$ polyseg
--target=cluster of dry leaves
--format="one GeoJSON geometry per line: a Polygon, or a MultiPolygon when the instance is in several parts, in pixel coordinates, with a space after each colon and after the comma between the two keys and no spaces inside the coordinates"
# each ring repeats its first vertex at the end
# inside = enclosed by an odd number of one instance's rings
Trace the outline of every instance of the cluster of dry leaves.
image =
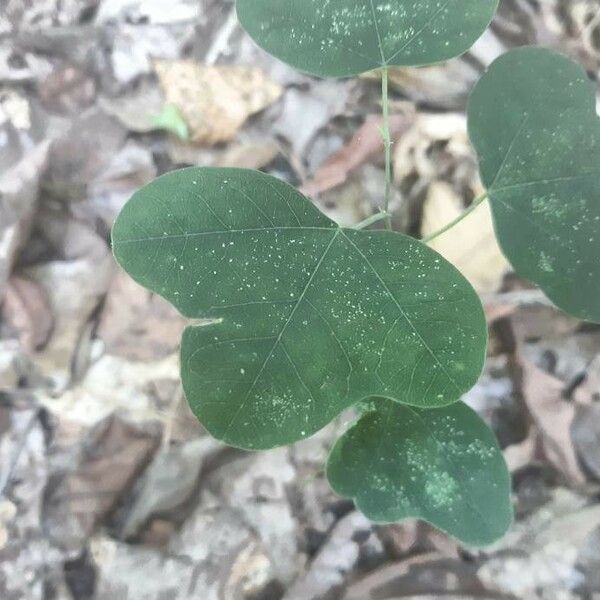
{"type": "MultiPolygon", "coordinates": [[[[508,536],[491,549],[464,548],[422,523],[375,526],[330,491],[321,469],[333,440],[345,425],[342,419],[312,439],[288,448],[252,455],[224,447],[207,436],[188,411],[179,386],[177,348],[184,322],[173,309],[117,271],[108,244],[110,223],[133,191],[167,169],[190,164],[261,168],[302,188],[325,212],[344,225],[359,222],[382,204],[383,177],[377,75],[346,81],[320,81],[294,72],[259,51],[237,26],[232,0],[3,0],[0,15],[0,598],[10,600],[66,599],[353,600],[412,598],[596,598],[600,587],[600,329],[560,315],[536,290],[514,277],[495,243],[489,210],[484,204],[457,228],[434,241],[434,247],[465,272],[484,300],[490,325],[490,350],[485,375],[466,399],[495,428],[513,475],[516,524],[508,536]]],[[[475,160],[467,138],[464,108],[469,90],[486,64],[511,45],[537,43],[562,49],[582,62],[596,81],[600,79],[600,8],[596,0],[504,0],[493,27],[467,56],[444,65],[393,72],[394,226],[414,236],[427,235],[459,215],[480,192],[475,160]]]]}

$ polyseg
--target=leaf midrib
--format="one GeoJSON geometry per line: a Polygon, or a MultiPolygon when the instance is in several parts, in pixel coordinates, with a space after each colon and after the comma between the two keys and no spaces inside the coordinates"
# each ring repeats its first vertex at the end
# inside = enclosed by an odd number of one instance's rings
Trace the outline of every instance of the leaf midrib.
{"type": "Polygon", "coordinates": [[[383,48],[381,49],[382,57],[384,57],[384,64],[381,66],[389,66],[394,59],[414,42],[419,39],[421,35],[433,22],[449,5],[452,0],[447,0],[446,3],[437,10],[431,16],[415,34],[408,40],[387,59],[385,57],[383,48]]]}
{"type": "MultiPolygon", "coordinates": [[[[343,229],[338,228],[335,232],[321,256],[301,293],[290,314],[278,335],[270,351],[263,362],[259,370],[247,392],[223,434],[223,439],[225,440],[230,430],[247,403],[267,364],[278,346],[281,342],[283,336],[305,296],[317,273],[335,240],[343,229]]],[[[292,361],[288,354],[288,360],[292,361]]],[[[306,387],[302,381],[302,386],[306,387]]]]}
{"type": "MultiPolygon", "coordinates": [[[[447,379],[460,394],[460,387],[442,362],[428,344],[380,275],[368,258],[347,235],[343,228],[337,228],[321,256],[316,264],[290,314],[276,338],[274,344],[267,355],[238,408],[232,417],[223,434],[224,441],[233,425],[246,405],[265,368],[281,341],[298,308],[302,303],[316,275],[324,262],[326,257],[338,236],[342,235],[354,250],[369,267],[388,296],[393,302],[404,319],[417,336],[420,342],[436,364],[441,368],[447,379]]],[[[291,356],[287,358],[291,361],[291,356]]],[[[339,344],[343,347],[340,340],[339,344]]],[[[302,385],[307,386],[301,381],[302,385]]]]}
{"type": "Polygon", "coordinates": [[[374,0],[369,0],[377,42],[381,57],[380,67],[388,67],[394,59],[416,41],[421,35],[448,6],[452,0],[448,0],[430,16],[417,32],[397,49],[393,53],[389,58],[386,58],[378,20],[374,3],[374,0]]]}
{"type": "Polygon", "coordinates": [[[383,287],[387,294],[393,301],[400,313],[415,333],[422,344],[433,359],[439,365],[450,382],[460,394],[460,388],[454,379],[447,370],[444,364],[441,362],[422,336],[420,332],[415,326],[396,298],[378,272],[366,256],[342,230],[344,236],[361,257],[366,263],[376,276],[378,280],[383,287]]]}
{"type": "Polygon", "coordinates": [[[280,343],[284,334],[298,308],[301,304],[317,273],[338,236],[342,235],[371,270],[389,298],[393,302],[400,314],[397,320],[402,317],[416,335],[421,345],[437,365],[441,368],[449,383],[460,393],[461,388],[443,363],[428,344],[376,269],[365,254],[358,247],[341,227],[337,227],[332,223],[332,227],[290,226],[283,226],[242,229],[234,229],[200,232],[188,232],[180,234],[172,234],[156,236],[147,236],[118,241],[115,246],[139,243],[181,239],[209,236],[229,236],[233,234],[245,234],[286,231],[319,231],[332,233],[331,239],[310,275],[304,288],[284,325],[276,338],[272,348],[267,356],[244,398],[226,429],[222,439],[225,439],[245,405],[270,359],[280,343]]]}
{"type": "Polygon", "coordinates": [[[153,241],[183,239],[216,235],[238,234],[264,232],[299,230],[304,231],[308,230],[315,231],[326,231],[330,232],[338,229],[334,226],[328,227],[295,226],[291,227],[274,226],[276,227],[258,228],[232,229],[219,231],[197,232],[191,232],[180,234],[172,234],[156,236],[147,236],[140,238],[132,238],[125,240],[115,241],[114,246],[125,245],[133,243],[140,243],[153,241]]]}

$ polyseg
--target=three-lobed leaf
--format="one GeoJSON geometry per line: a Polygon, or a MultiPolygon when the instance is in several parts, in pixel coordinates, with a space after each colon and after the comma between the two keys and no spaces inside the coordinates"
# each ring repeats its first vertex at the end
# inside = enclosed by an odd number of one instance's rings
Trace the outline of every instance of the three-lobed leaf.
{"type": "Polygon", "coordinates": [[[350,76],[388,65],[415,66],[436,63],[462,54],[477,40],[488,26],[497,8],[498,0],[237,0],[237,13],[243,27],[259,45],[272,55],[302,71],[323,77],[339,77],[350,76]]]}
{"type": "Polygon", "coordinates": [[[477,381],[483,365],[487,336],[485,319],[479,298],[464,277],[438,254],[412,238],[388,231],[358,231],[338,227],[297,191],[281,181],[258,172],[235,169],[190,168],[164,175],[135,194],[120,214],[112,230],[115,257],[134,279],[172,302],[187,317],[216,319],[213,325],[186,329],[181,350],[183,385],[192,410],[213,436],[235,446],[252,449],[279,446],[310,436],[351,405],[369,396],[380,396],[421,408],[446,406],[454,402],[477,381]]]}
{"type": "Polygon", "coordinates": [[[374,522],[390,522],[410,518],[423,519],[466,543],[477,546],[489,544],[503,535],[512,523],[512,509],[510,501],[510,476],[494,435],[480,418],[462,402],[438,410],[424,410],[401,405],[384,399],[375,399],[371,407],[339,440],[332,451],[328,462],[327,475],[334,490],[343,496],[352,498],[363,513],[374,522]]]}
{"type": "Polygon", "coordinates": [[[558,307],[582,319],[600,323],[600,121],[596,112],[596,98],[593,86],[580,66],[559,53],[537,48],[523,48],[509,52],[493,63],[476,87],[470,99],[468,110],[470,136],[479,156],[482,179],[488,190],[498,238],[505,254],[520,275],[539,285],[558,307]]]}

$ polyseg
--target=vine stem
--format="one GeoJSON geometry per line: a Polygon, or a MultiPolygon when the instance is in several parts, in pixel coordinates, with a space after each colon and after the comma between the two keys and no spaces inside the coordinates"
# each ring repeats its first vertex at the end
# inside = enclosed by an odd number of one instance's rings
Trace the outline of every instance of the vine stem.
{"type": "Polygon", "coordinates": [[[442,235],[454,227],[477,209],[488,197],[486,191],[475,199],[472,203],[462,214],[439,230],[423,238],[421,241],[426,244],[442,235]]]}
{"type": "Polygon", "coordinates": [[[379,212],[369,217],[357,224],[352,227],[355,229],[360,230],[365,228],[369,226],[382,220],[386,220],[390,218],[390,214],[383,212],[379,212]]]}
{"type": "Polygon", "coordinates": [[[391,156],[391,146],[392,148],[390,129],[389,104],[389,95],[388,91],[389,85],[389,69],[386,65],[382,71],[382,102],[383,122],[381,131],[384,143],[385,155],[385,184],[384,207],[382,213],[385,217],[386,227],[388,230],[392,230],[392,225],[391,216],[389,212],[389,207],[391,195],[392,181],[391,156]]]}

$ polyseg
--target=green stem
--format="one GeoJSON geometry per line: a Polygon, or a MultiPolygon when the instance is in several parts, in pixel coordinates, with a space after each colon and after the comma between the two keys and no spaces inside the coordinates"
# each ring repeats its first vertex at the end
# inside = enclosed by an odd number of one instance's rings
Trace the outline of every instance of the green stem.
{"type": "Polygon", "coordinates": [[[386,228],[392,230],[392,225],[391,216],[389,212],[389,207],[391,195],[392,183],[391,154],[391,138],[390,129],[388,85],[389,81],[389,70],[387,66],[382,69],[382,106],[383,114],[382,135],[384,143],[385,155],[385,190],[383,214],[385,214],[386,228]]]}
{"type": "Polygon", "coordinates": [[[476,210],[487,198],[487,192],[485,192],[477,197],[465,211],[455,219],[439,230],[422,239],[422,243],[428,243],[450,230],[476,210]]]}
{"type": "Polygon", "coordinates": [[[389,219],[390,215],[384,212],[379,212],[369,217],[357,224],[352,227],[354,229],[360,230],[365,228],[373,224],[385,219],[389,219]]]}

